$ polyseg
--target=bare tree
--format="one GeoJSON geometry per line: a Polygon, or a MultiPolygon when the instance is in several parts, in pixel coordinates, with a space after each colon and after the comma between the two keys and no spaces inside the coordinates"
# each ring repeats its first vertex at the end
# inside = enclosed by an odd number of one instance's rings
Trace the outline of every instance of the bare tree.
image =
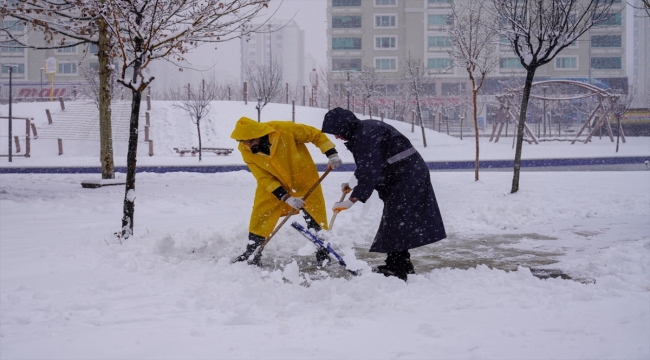
{"type": "Polygon", "coordinates": [[[426,68],[422,63],[421,59],[414,59],[409,52],[404,68],[404,73],[408,83],[410,92],[414,97],[416,114],[422,133],[423,145],[426,149],[427,145],[426,138],[422,116],[421,103],[422,91],[427,85],[434,82],[426,68]]]}
{"type": "Polygon", "coordinates": [[[50,49],[70,47],[85,44],[98,45],[98,82],[100,146],[100,159],[102,166],[102,179],[114,179],[114,168],[111,117],[111,107],[112,89],[110,82],[112,69],[110,60],[113,49],[113,42],[101,13],[100,9],[106,0],[100,0],[89,2],[77,0],[13,0],[4,2],[0,7],[1,18],[10,17],[27,24],[28,31],[18,36],[7,27],[0,29],[13,44],[32,49],[50,49]],[[35,45],[29,41],[33,32],[41,33],[44,39],[45,45],[35,45]]]}
{"type": "Polygon", "coordinates": [[[468,74],[472,88],[473,119],[475,132],[475,181],[479,181],[479,140],[478,117],[477,95],[481,88],[487,75],[495,68],[498,62],[498,54],[495,44],[498,39],[498,31],[492,24],[493,20],[487,10],[487,3],[481,0],[467,0],[459,4],[457,1],[452,8],[453,25],[448,29],[454,48],[452,55],[455,65],[464,67],[468,74]]]}
{"type": "MultiPolygon", "coordinates": [[[[99,70],[91,67],[85,66],[80,64],[78,68],[86,83],[81,85],[81,93],[87,98],[97,105],[98,109],[101,105],[102,94],[100,81],[99,70]]],[[[116,84],[114,75],[109,78],[109,88],[114,89],[116,84]]],[[[117,94],[111,90],[109,93],[110,95],[110,100],[114,100],[117,94]]]]}
{"type": "Polygon", "coordinates": [[[558,53],[570,45],[591,28],[605,21],[615,14],[610,12],[615,0],[602,0],[594,1],[572,0],[493,0],[496,15],[501,35],[507,38],[525,71],[526,75],[519,117],[514,164],[514,172],[511,193],[516,193],[519,189],[519,183],[522,147],[527,110],[533,80],[537,69],[553,60],[558,53]]]}
{"type": "MultiPolygon", "coordinates": [[[[632,0],[632,2],[628,2],[628,6],[629,5],[635,9],[638,10],[644,11],[646,15],[644,15],[650,17],[650,0],[638,0],[636,1],[632,0]]],[[[638,15],[641,12],[637,12],[638,15]]],[[[635,14],[635,16],[639,16],[637,15],[635,14]]]]}
{"type": "Polygon", "coordinates": [[[254,64],[249,64],[245,70],[245,75],[249,85],[250,90],[257,99],[258,103],[256,107],[258,115],[258,122],[261,122],[261,112],[265,105],[277,98],[281,94],[282,70],[280,64],[273,60],[269,66],[254,64]]]}
{"type": "Polygon", "coordinates": [[[616,119],[617,123],[617,130],[616,153],[619,149],[619,145],[621,136],[625,144],[625,138],[623,134],[622,124],[621,121],[625,113],[632,108],[632,105],[634,101],[635,95],[634,91],[630,88],[627,94],[622,94],[614,95],[610,104],[612,113],[616,119]]]}
{"type": "Polygon", "coordinates": [[[190,1],[160,0],[156,2],[145,0],[106,0],[104,6],[98,9],[105,18],[110,32],[116,43],[115,52],[121,64],[118,82],[131,91],[132,101],[129,130],[126,182],[121,233],[117,235],[123,238],[128,238],[132,235],[134,223],[135,187],[138,138],[138,125],[142,93],[154,79],[148,72],[148,67],[154,59],[164,59],[181,62],[185,54],[205,42],[222,42],[246,35],[250,28],[244,25],[256,17],[263,8],[267,7],[268,0],[239,0],[198,2],[190,1]]]}
{"type": "MultiPolygon", "coordinates": [[[[354,74],[351,80],[351,84],[353,88],[353,92],[361,95],[370,106],[371,98],[377,94],[377,86],[382,80],[373,67],[364,65],[361,71],[354,74]]],[[[370,116],[371,120],[372,118],[371,114],[370,116]]]]}
{"type": "Polygon", "coordinates": [[[202,158],[201,120],[207,117],[211,109],[211,102],[217,99],[217,86],[213,78],[207,81],[203,79],[192,87],[189,83],[187,91],[177,87],[171,90],[171,96],[174,100],[173,107],[181,109],[188,113],[193,124],[196,125],[198,140],[199,162],[202,158]]]}

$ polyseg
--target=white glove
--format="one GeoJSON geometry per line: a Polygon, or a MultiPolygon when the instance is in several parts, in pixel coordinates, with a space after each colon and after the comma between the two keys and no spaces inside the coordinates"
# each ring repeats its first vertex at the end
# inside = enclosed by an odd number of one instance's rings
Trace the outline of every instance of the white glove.
{"type": "Polygon", "coordinates": [[[329,161],[328,162],[329,166],[334,170],[336,170],[342,163],[342,161],[338,154],[333,154],[329,156],[328,157],[329,161]]]}
{"type": "Polygon", "coordinates": [[[341,185],[341,189],[342,193],[346,193],[346,194],[352,191],[352,189],[349,184],[350,183],[342,183],[341,185]]]}
{"type": "Polygon", "coordinates": [[[348,199],[341,202],[338,202],[334,203],[332,210],[336,212],[338,212],[349,209],[350,208],[355,204],[348,199]]]}
{"type": "Polygon", "coordinates": [[[299,210],[305,205],[305,201],[304,200],[300,198],[297,198],[290,196],[284,200],[288,205],[297,210],[299,210]]]}

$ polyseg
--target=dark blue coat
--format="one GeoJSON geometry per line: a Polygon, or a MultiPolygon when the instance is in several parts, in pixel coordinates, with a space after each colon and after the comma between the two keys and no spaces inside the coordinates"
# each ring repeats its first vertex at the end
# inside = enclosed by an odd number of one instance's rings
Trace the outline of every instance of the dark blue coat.
{"type": "Polygon", "coordinates": [[[431,183],[429,169],[420,154],[416,152],[391,164],[389,159],[412,148],[410,141],[393,127],[385,123],[373,120],[360,121],[352,112],[337,107],[326,114],[321,131],[331,134],[338,135],[347,140],[345,144],[352,153],[357,167],[355,173],[358,183],[350,196],[364,202],[369,198],[375,189],[384,203],[384,207],[381,222],[370,251],[375,252],[398,252],[433,243],[446,237],[444,226],[431,183]]]}

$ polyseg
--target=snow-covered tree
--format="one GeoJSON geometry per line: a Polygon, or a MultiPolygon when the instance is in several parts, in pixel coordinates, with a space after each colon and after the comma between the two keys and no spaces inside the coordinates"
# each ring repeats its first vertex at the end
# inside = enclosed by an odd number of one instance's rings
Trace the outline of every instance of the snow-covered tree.
{"type": "Polygon", "coordinates": [[[184,55],[204,43],[217,43],[248,35],[251,30],[248,24],[262,9],[267,7],[268,0],[230,0],[226,1],[212,0],[203,1],[195,0],[160,0],[153,2],[146,0],[105,0],[105,4],[99,8],[106,21],[110,33],[115,41],[116,57],[121,64],[117,81],[132,92],[132,102],[130,118],[126,181],[121,237],[128,238],[132,235],[134,223],[135,187],[138,138],[138,125],[142,93],[155,78],[148,73],[148,67],[153,60],[160,59],[180,62],[184,60],[184,55]]]}
{"type": "Polygon", "coordinates": [[[421,105],[422,92],[433,80],[428,71],[420,59],[414,59],[409,52],[404,68],[404,74],[409,86],[409,91],[414,98],[415,102],[415,106],[416,116],[419,122],[422,132],[423,146],[426,147],[427,145],[422,116],[421,105]]]}
{"type": "Polygon", "coordinates": [[[351,80],[353,91],[353,93],[359,94],[364,100],[363,104],[366,105],[371,106],[371,98],[377,94],[377,86],[381,81],[380,77],[372,66],[363,65],[361,71],[354,73],[351,80]]]}
{"type": "Polygon", "coordinates": [[[611,12],[612,4],[617,0],[493,0],[497,22],[501,35],[507,39],[526,72],[526,76],[519,116],[514,165],[514,172],[511,193],[516,193],[519,189],[520,165],[525,122],[532,83],[537,69],[553,60],[559,52],[573,43],[590,29],[605,21],[616,14],[611,12]]]}
{"type": "Polygon", "coordinates": [[[174,107],[184,110],[190,117],[191,122],[196,125],[198,140],[199,162],[202,158],[201,121],[209,115],[211,108],[211,102],[217,99],[217,95],[218,87],[213,77],[207,81],[203,79],[198,83],[193,86],[189,84],[187,90],[179,88],[172,89],[171,94],[174,101],[174,107]]]}
{"type": "Polygon", "coordinates": [[[251,94],[259,101],[256,107],[258,115],[258,122],[261,122],[261,114],[263,107],[273,100],[278,99],[282,92],[282,69],[279,63],[273,60],[270,65],[249,64],[245,69],[245,74],[251,94]]]}
{"type": "MultiPolygon", "coordinates": [[[[617,125],[616,124],[617,130],[616,151],[618,154],[620,139],[623,134],[621,121],[627,111],[631,109],[634,101],[635,95],[634,91],[630,88],[628,92],[629,93],[625,94],[614,95],[610,104],[612,113],[616,119],[617,125]]],[[[623,142],[625,142],[625,139],[623,135],[623,142]]]]}
{"type": "Polygon", "coordinates": [[[640,11],[639,13],[638,11],[636,16],[646,16],[650,17],[650,0],[630,0],[632,1],[627,3],[637,10],[639,10],[645,12],[645,15],[641,15],[640,11]]]}
{"type": "MultiPolygon", "coordinates": [[[[35,49],[50,49],[70,47],[86,44],[96,45],[98,49],[98,82],[97,91],[99,115],[100,149],[100,159],[102,167],[102,179],[114,179],[114,168],[111,117],[111,101],[112,95],[111,78],[112,70],[111,61],[113,40],[108,32],[105,18],[101,16],[101,7],[106,0],[85,1],[77,0],[12,0],[3,2],[0,6],[1,19],[12,18],[26,25],[26,32],[18,35],[12,31],[13,21],[6,22],[11,26],[3,26],[0,30],[11,43],[12,47],[19,46],[35,49]],[[36,36],[43,36],[44,44],[38,45],[28,40],[36,36]]],[[[1,46],[8,45],[5,41],[1,46]]]]}
{"type": "Polygon", "coordinates": [[[471,88],[473,111],[473,119],[475,131],[475,181],[479,181],[479,140],[477,95],[483,85],[486,77],[498,65],[498,54],[495,44],[498,39],[498,31],[493,25],[492,12],[487,11],[488,3],[481,0],[467,0],[462,2],[455,2],[452,10],[453,24],[448,30],[454,48],[451,53],[455,66],[462,67],[467,71],[472,88],[471,88]]]}

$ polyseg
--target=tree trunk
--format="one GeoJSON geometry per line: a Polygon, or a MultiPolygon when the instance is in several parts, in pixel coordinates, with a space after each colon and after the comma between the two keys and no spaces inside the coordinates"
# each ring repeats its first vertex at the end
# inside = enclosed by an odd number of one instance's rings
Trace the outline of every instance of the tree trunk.
{"type": "Polygon", "coordinates": [[[418,92],[416,90],[416,103],[417,115],[419,119],[422,133],[423,145],[426,149],[427,145],[425,131],[422,118],[421,109],[420,105],[418,92]]]}
{"type": "Polygon", "coordinates": [[[614,152],[618,153],[619,147],[619,141],[621,133],[621,128],[622,130],[621,123],[621,116],[618,112],[616,115],[617,121],[617,134],[616,147],[616,151],[614,152]]]}
{"type": "Polygon", "coordinates": [[[199,161],[203,160],[202,159],[202,151],[201,136],[200,125],[200,121],[198,118],[196,123],[197,127],[198,139],[199,157],[199,161]]]}
{"type": "Polygon", "coordinates": [[[511,193],[516,193],[519,189],[519,184],[522,148],[527,109],[531,90],[536,68],[532,68],[527,70],[520,111],[520,116],[516,133],[516,143],[514,165],[514,170],[511,193]]]}
{"type": "Polygon", "coordinates": [[[108,37],[108,30],[106,22],[100,18],[98,21],[98,53],[99,75],[99,108],[100,158],[102,169],[102,179],[115,179],[114,166],[111,119],[111,75],[112,71],[110,68],[111,63],[110,56],[111,47],[108,37]]]}
{"type": "Polygon", "coordinates": [[[475,90],[474,80],[472,78],[472,84],[473,88],[472,92],[473,98],[473,113],[475,132],[475,146],[476,150],[475,157],[475,181],[479,181],[479,140],[477,112],[477,90],[475,90]]]}
{"type": "Polygon", "coordinates": [[[132,102],[130,119],[127,161],[126,186],[123,210],[122,229],[122,237],[126,239],[130,237],[133,233],[134,223],[134,212],[135,190],[136,171],[138,136],[138,127],[141,96],[141,92],[137,91],[132,91],[132,102]]]}

